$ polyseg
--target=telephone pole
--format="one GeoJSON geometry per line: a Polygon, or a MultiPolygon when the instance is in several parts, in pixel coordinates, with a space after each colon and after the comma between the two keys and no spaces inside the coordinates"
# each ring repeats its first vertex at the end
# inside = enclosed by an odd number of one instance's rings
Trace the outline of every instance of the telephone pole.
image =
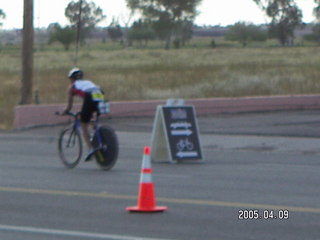
{"type": "Polygon", "coordinates": [[[23,29],[23,33],[22,56],[22,80],[21,95],[21,99],[20,104],[32,104],[33,75],[33,50],[34,38],[33,15],[33,0],[24,0],[24,6],[23,29]]]}

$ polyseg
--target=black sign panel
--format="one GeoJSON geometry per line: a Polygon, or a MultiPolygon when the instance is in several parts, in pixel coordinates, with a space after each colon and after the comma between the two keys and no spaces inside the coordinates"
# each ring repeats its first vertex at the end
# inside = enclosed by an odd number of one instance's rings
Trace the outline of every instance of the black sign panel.
{"type": "Polygon", "coordinates": [[[182,160],[186,159],[195,160],[202,160],[202,155],[198,131],[195,118],[194,109],[192,106],[164,106],[162,107],[166,131],[168,138],[170,148],[171,152],[171,156],[173,160],[182,160]]]}

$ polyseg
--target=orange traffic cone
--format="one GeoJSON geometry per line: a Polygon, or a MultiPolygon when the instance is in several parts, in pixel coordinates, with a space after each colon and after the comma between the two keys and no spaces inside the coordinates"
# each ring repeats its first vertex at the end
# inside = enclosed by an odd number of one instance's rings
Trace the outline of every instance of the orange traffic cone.
{"type": "Polygon", "coordinates": [[[167,210],[167,207],[163,206],[156,206],[156,202],[155,195],[154,185],[152,181],[152,170],[151,166],[150,153],[151,151],[149,146],[144,147],[144,153],[141,172],[140,183],[138,200],[138,204],[137,206],[127,207],[126,210],[132,212],[161,212],[167,210]]]}

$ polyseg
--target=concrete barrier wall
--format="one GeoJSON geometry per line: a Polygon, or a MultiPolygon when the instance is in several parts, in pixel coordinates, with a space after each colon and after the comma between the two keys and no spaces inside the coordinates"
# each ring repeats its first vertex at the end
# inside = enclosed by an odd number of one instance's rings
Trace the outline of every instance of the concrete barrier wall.
{"type": "Polygon", "coordinates": [[[268,111],[289,110],[312,109],[320,109],[320,95],[295,95],[293,96],[283,96],[261,97],[252,97],[230,98],[197,99],[188,101],[186,100],[187,104],[193,104],[196,108],[197,114],[225,113],[255,112],[260,111],[268,111]]]}
{"type": "MultiPolygon", "coordinates": [[[[283,96],[261,97],[222,98],[200,99],[194,99],[186,100],[185,105],[194,105],[198,115],[204,115],[218,113],[234,113],[247,112],[268,111],[289,110],[312,109],[320,109],[320,95],[299,95],[295,96],[283,96]]],[[[40,125],[46,125],[62,123],[68,121],[69,117],[64,117],[56,116],[55,112],[64,110],[65,104],[52,104],[50,105],[23,105],[15,107],[15,115],[14,124],[15,128],[21,128],[40,125]]],[[[111,102],[111,115],[114,117],[152,117],[154,116],[157,105],[164,105],[167,100],[155,100],[153,101],[141,101],[119,102],[111,102]]],[[[80,105],[75,105],[74,110],[80,109],[80,105]]]]}

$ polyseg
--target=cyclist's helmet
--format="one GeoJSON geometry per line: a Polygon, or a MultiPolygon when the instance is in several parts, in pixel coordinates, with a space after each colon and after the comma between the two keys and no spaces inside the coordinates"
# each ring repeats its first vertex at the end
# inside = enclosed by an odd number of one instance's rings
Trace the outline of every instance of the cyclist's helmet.
{"type": "Polygon", "coordinates": [[[83,71],[78,68],[73,68],[73,70],[72,68],[68,74],[68,78],[75,79],[79,79],[83,77],[83,71]]]}

